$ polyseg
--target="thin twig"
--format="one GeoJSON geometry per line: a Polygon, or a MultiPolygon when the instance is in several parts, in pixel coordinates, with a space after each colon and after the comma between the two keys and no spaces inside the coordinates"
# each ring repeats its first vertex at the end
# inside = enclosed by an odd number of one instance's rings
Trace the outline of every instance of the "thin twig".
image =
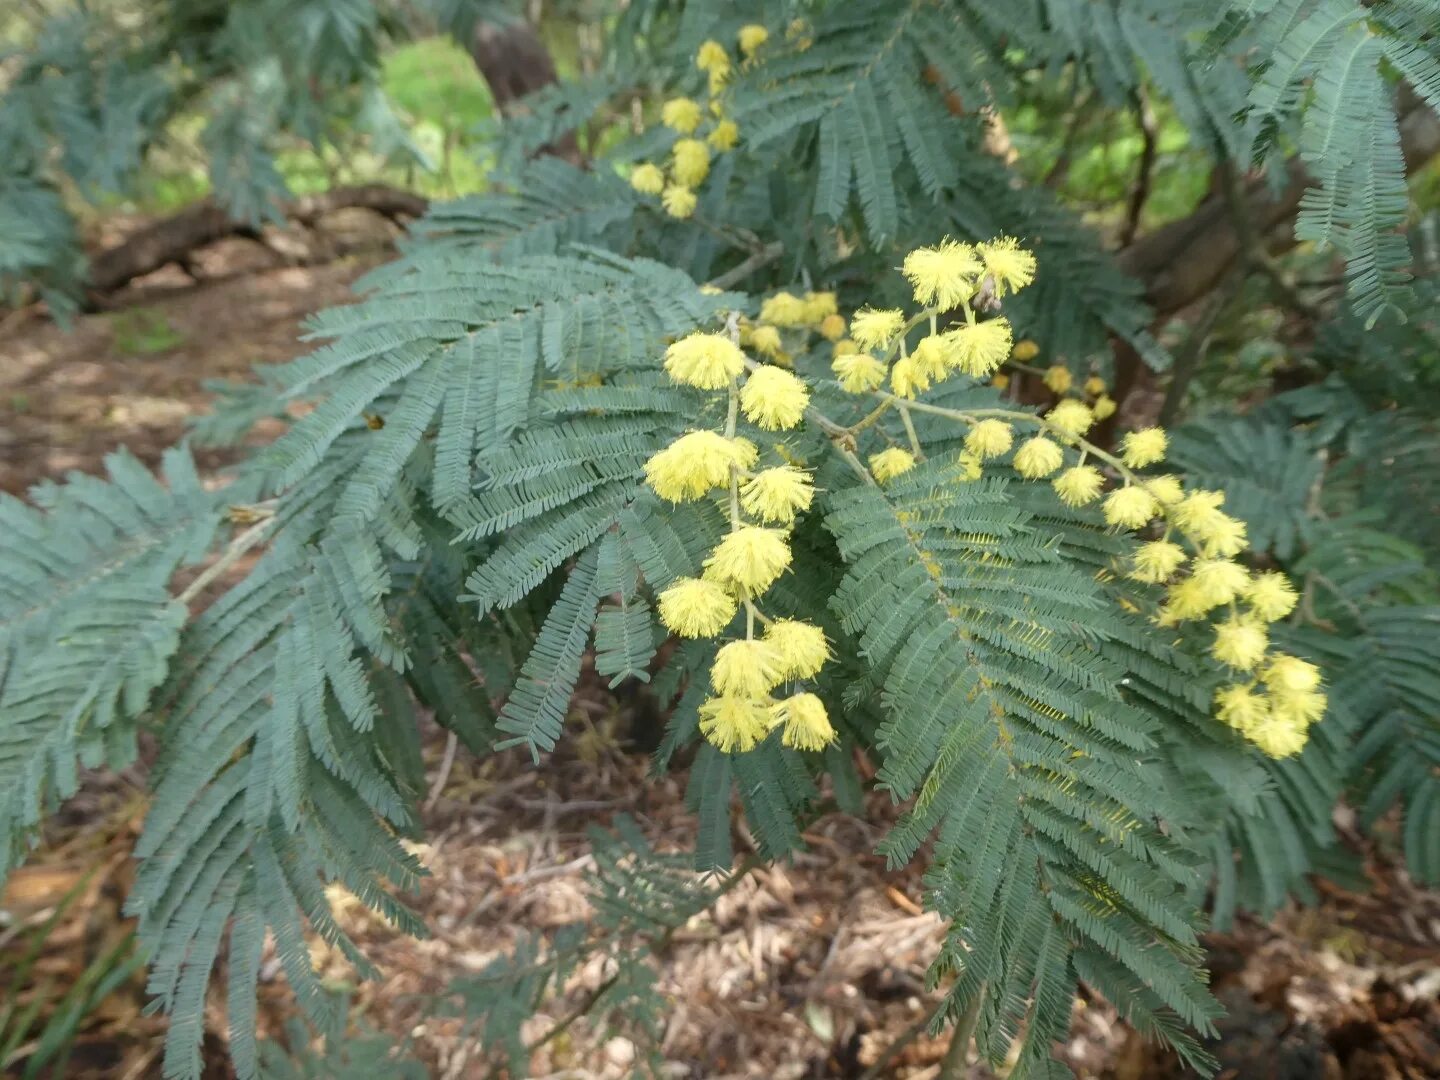
{"type": "Polygon", "coordinates": [[[259,543],[274,520],[273,510],[266,516],[236,536],[216,561],[204,570],[176,599],[183,605],[187,605],[199,595],[248,551],[259,543]]]}
{"type": "Polygon", "coordinates": [[[1138,230],[1142,213],[1151,191],[1158,146],[1158,126],[1156,117],[1143,83],[1137,85],[1134,94],[1138,123],[1143,139],[1142,149],[1136,178],[1127,209],[1126,219],[1120,236],[1120,247],[1127,247],[1133,242],[1138,230]]]}
{"type": "Polygon", "coordinates": [[[1238,293],[1244,281],[1244,274],[1237,268],[1232,269],[1227,279],[1195,324],[1186,340],[1176,354],[1171,369],[1171,377],[1157,421],[1162,426],[1170,426],[1180,413],[1189,386],[1198,369],[1210,336],[1221,315],[1238,293]]]}
{"type": "Polygon", "coordinates": [[[427,814],[433,811],[448,781],[454,762],[458,745],[458,737],[455,731],[447,731],[447,739],[439,770],[431,786],[426,800],[423,806],[423,812],[427,814]]]}
{"type": "Polygon", "coordinates": [[[942,1065],[938,1080],[957,1080],[963,1074],[967,1061],[969,1047],[977,1025],[979,1016],[986,994],[986,985],[983,982],[958,1022],[942,1065]]]}
{"type": "Polygon", "coordinates": [[[720,289],[727,289],[759,269],[778,260],[784,252],[784,245],[778,241],[767,245],[751,254],[738,265],[710,280],[707,284],[720,289]]]}

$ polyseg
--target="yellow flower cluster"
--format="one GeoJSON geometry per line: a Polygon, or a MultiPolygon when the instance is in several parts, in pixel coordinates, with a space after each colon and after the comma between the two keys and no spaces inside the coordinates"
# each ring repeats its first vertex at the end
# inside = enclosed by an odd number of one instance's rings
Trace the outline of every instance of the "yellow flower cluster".
{"type": "Polygon", "coordinates": [[[1308,741],[1308,728],[1324,714],[1327,696],[1320,690],[1320,673],[1317,667],[1297,657],[1276,652],[1252,682],[1227,685],[1216,692],[1215,701],[1218,717],[1275,759],[1299,753],[1308,741]]]}
{"type": "MultiPolygon", "coordinates": [[[[694,213],[698,200],[696,189],[709,175],[712,153],[727,153],[739,143],[740,131],[735,121],[726,115],[723,95],[733,69],[732,58],[725,46],[715,40],[706,40],[696,52],[695,66],[708,76],[708,98],[703,102],[683,96],[667,100],[661,108],[661,123],[679,136],[672,147],[668,170],[653,162],[642,162],[631,171],[630,180],[632,188],[642,195],[659,196],[665,213],[678,219],[688,218],[694,213]],[[701,139],[701,129],[708,124],[710,128],[701,139]]],[[[749,60],[768,36],[764,26],[752,25],[741,29],[738,41],[740,52],[749,60]]]]}
{"type": "Polygon", "coordinates": [[[788,366],[791,360],[782,331],[803,331],[792,335],[792,343],[808,337],[810,333],[818,332],[828,340],[837,341],[845,335],[845,321],[838,313],[838,301],[835,292],[807,292],[802,297],[783,290],[763,301],[758,316],[758,323],[742,318],[740,322],[740,343],[780,364],[788,366]]]}
{"type": "MultiPolygon", "coordinates": [[[[645,466],[646,481],[662,499],[688,502],[728,488],[730,529],[704,560],[702,576],[677,579],[658,595],[659,617],[671,631],[689,638],[713,638],[724,633],[742,609],[746,612],[744,636],[719,646],[709,675],[713,694],[699,708],[700,730],[711,743],[725,753],[749,751],[779,727],[782,744],[801,750],[820,750],[836,737],[824,705],[814,694],[802,691],[776,697],[781,684],[817,676],[829,656],[823,629],[794,619],[766,620],[756,603],[790,566],[793,557],[788,534],[798,515],[810,508],[815,494],[811,473],[789,462],[758,469],[759,448],[735,432],[740,414],[763,431],[790,430],[801,422],[810,394],[803,380],[780,367],[754,364],[728,334],[696,332],[668,346],[663,366],[673,381],[705,390],[727,392],[729,407],[725,431],[690,431],[650,457],[645,466]],[[754,632],[757,618],[766,625],[760,637],[754,632]]],[[[808,294],[804,299],[783,294],[768,301],[765,316],[778,325],[816,327],[836,311],[834,294],[808,294]]],[[[757,352],[764,339],[759,330],[779,331],[773,325],[754,328],[750,339],[757,352]]]]}
{"type": "Polygon", "coordinates": [[[994,374],[1012,353],[1013,330],[1006,317],[998,315],[982,320],[978,317],[1002,297],[1031,283],[1035,272],[1035,257],[1008,236],[973,245],[947,238],[936,245],[909,252],[901,268],[922,311],[910,320],[902,309],[865,307],[855,312],[848,327],[849,338],[837,342],[831,365],[842,388],[854,394],[877,390],[888,379],[891,391],[900,398],[913,398],[957,372],[981,380],[994,374]],[[942,330],[936,316],[959,309],[964,319],[942,330]],[[928,318],[929,330],[910,351],[907,337],[928,318]],[[851,341],[856,348],[842,350],[840,346],[851,341]]]}
{"type": "MultiPolygon", "coordinates": [[[[1272,651],[1268,625],[1291,614],[1299,599],[1287,576],[1274,571],[1254,573],[1234,559],[1247,545],[1245,524],[1223,512],[1223,493],[1201,490],[1186,492],[1175,476],[1136,477],[1128,471],[1162,462],[1169,440],[1161,428],[1146,428],[1125,434],[1118,459],[1105,456],[1124,472],[1127,481],[1104,497],[1101,510],[1108,525],[1136,531],[1159,519],[1165,523],[1165,536],[1139,544],[1132,554],[1127,576],[1136,581],[1167,586],[1156,620],[1162,627],[1209,618],[1222,608],[1227,612],[1213,627],[1212,657],[1227,667],[1252,678],[1223,687],[1216,695],[1217,716],[1271,756],[1286,757],[1304,748],[1310,725],[1324,713],[1326,703],[1317,668],[1298,658],[1272,651]]],[[[1060,471],[1052,483],[1060,499],[1072,507],[1093,503],[1104,491],[1104,475],[1084,462],[1089,446],[1077,464],[1060,471]]],[[[1061,469],[1066,455],[1061,445],[1042,433],[1024,442],[1014,457],[1014,469],[1029,480],[1047,477],[1061,469]]],[[[1063,441],[1074,441],[1083,433],[1082,416],[1093,412],[1078,400],[1064,399],[1044,418],[1043,425],[1063,441]]],[[[972,428],[966,447],[979,451],[993,437],[979,432],[986,420],[972,428]]]]}
{"type": "MultiPolygon", "coordinates": [[[[1121,438],[1118,457],[1105,454],[1082,438],[1099,416],[1106,386],[1094,376],[1082,387],[1094,404],[1063,396],[1038,423],[1042,431],[1020,443],[1011,463],[1018,474],[1031,481],[1049,477],[1060,500],[1075,508],[1100,500],[1105,523],[1122,530],[1140,530],[1160,520],[1165,534],[1136,546],[1126,575],[1134,581],[1167,586],[1155,620],[1161,627],[1223,615],[1214,623],[1211,654],[1218,662],[1253,679],[1225,686],[1216,696],[1217,715],[1270,756],[1283,757],[1298,752],[1306,742],[1309,725],[1323,715],[1326,703],[1315,666],[1272,649],[1268,625],[1288,616],[1299,599],[1287,576],[1276,571],[1254,573],[1234,559],[1248,546],[1245,523],[1223,511],[1224,493],[1204,490],[1185,491],[1178,478],[1168,475],[1138,477],[1132,472],[1164,461],[1169,437],[1158,426],[1131,431],[1121,438]],[[1094,452],[1124,475],[1124,484],[1105,494],[1105,475],[1085,459],[1094,452]],[[1066,468],[1066,445],[1080,448],[1080,461],[1066,468]]],[[[1014,439],[1010,425],[995,418],[976,419],[966,437],[966,450],[981,459],[1004,455],[1014,439]]],[[[1072,388],[1069,369],[1057,365],[1045,373],[1046,384],[1059,395],[1072,388]]]]}

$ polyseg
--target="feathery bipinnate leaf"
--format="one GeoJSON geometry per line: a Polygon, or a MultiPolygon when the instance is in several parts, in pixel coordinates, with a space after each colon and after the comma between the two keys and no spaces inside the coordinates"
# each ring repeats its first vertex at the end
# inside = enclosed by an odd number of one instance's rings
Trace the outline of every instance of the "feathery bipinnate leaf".
{"type": "Polygon", "coordinates": [[[32,505],[0,494],[0,880],[25,855],[26,837],[48,807],[75,793],[78,766],[123,765],[134,759],[134,723],[147,711],[152,693],[165,681],[188,613],[170,589],[175,572],[206,557],[224,516],[221,498],[203,489],[185,450],[171,450],[164,459],[164,485],[126,452],[107,458],[108,480],[76,474],[63,484],[46,484],[31,490],[32,505]]]}

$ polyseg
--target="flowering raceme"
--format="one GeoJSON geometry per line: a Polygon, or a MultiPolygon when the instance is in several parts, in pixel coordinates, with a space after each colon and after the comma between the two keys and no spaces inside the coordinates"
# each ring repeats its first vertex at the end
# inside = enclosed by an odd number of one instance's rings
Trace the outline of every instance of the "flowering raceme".
{"type": "MultiPolygon", "coordinates": [[[[1187,489],[1177,476],[1137,474],[1164,461],[1170,439],[1158,426],[1123,433],[1113,453],[1089,431],[1116,408],[1101,377],[1090,373],[1079,387],[1068,366],[1056,363],[1042,374],[1055,404],[1039,414],[997,401],[992,390],[919,400],[933,387],[959,374],[1002,386],[1001,365],[1035,358],[1040,348],[1028,339],[1017,344],[999,300],[1034,282],[1035,259],[1013,239],[1002,237],[973,246],[952,239],[909,253],[902,268],[922,311],[862,306],[846,319],[833,292],[775,292],[761,303],[757,323],[735,312],[728,333],[693,333],[667,348],[664,369],[679,383],[728,396],[705,412],[725,431],[691,431],[651,457],[644,472],[655,493],[671,501],[708,499],[707,510],[729,511],[729,528],[703,559],[703,577],[681,579],[659,595],[660,618],[683,637],[720,636],[743,614],[743,636],[719,643],[711,668],[712,697],[701,705],[701,731],[722,752],[744,753],[774,733],[783,745],[806,751],[822,749],[837,736],[819,696],[789,683],[819,676],[831,653],[819,626],[766,613],[767,594],[800,553],[815,550],[808,537],[792,547],[791,532],[817,500],[807,458],[828,440],[865,481],[887,486],[938,451],[922,482],[882,493],[905,522],[904,502],[924,489],[943,502],[943,485],[966,483],[1008,467],[1023,480],[1047,480],[1056,501],[1048,512],[1069,529],[1094,528],[1100,518],[1113,533],[1140,533],[1094,576],[1121,607],[1166,628],[1203,621],[1216,670],[1228,670],[1231,682],[1215,690],[1214,715],[1268,755],[1298,753],[1327,704],[1316,667],[1273,649],[1269,625],[1295,611],[1299,597],[1285,574],[1252,571],[1238,559],[1247,546],[1245,522],[1225,512],[1223,493],[1187,489]],[[850,394],[872,396],[874,405],[856,404],[851,420],[830,418],[825,394],[811,407],[812,365],[827,354],[836,380],[850,394]],[[743,434],[797,429],[808,417],[817,430],[767,447],[764,453],[743,434]],[[1098,506],[1090,516],[1065,514],[1061,507],[1098,506]],[[964,424],[947,436],[934,431],[947,419],[964,424]],[[745,351],[773,357],[776,363],[756,363],[745,351]]],[[[917,556],[932,579],[945,580],[944,554],[921,552],[917,556]]],[[[1005,485],[986,486],[985,497],[1004,498],[1005,485]]]]}

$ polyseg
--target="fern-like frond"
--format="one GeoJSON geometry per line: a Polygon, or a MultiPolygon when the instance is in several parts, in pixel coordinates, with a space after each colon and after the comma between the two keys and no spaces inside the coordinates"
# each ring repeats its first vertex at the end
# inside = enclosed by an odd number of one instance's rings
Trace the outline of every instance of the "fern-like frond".
{"type": "Polygon", "coordinates": [[[32,505],[0,495],[0,880],[24,855],[27,837],[46,809],[75,792],[79,766],[123,765],[134,759],[135,722],[146,712],[153,692],[165,681],[188,611],[169,589],[176,570],[204,559],[220,527],[224,505],[215,494],[205,491],[185,450],[167,453],[163,484],[127,453],[107,458],[109,481],[76,474],[63,484],[46,484],[31,490],[32,505]]]}
{"type": "Polygon", "coordinates": [[[978,1039],[998,1061],[1030,1008],[1032,987],[1047,987],[1028,1022],[1043,1031],[1064,1030],[1069,1008],[1067,957],[1077,949],[1105,956],[1123,973],[1116,1005],[1143,988],[1186,1023],[1207,1030],[1218,1010],[1204,988],[1192,911],[1183,896],[1195,876],[1195,858],[1153,826],[1161,810],[1144,753],[1158,724],[1177,721],[1126,689],[1126,673],[1101,646],[1123,636],[1128,618],[1104,595],[1100,582],[1060,556],[1051,521],[1103,537],[1091,521],[1067,512],[1052,496],[1043,516],[1025,507],[998,478],[954,485],[954,461],[943,456],[880,489],[862,486],[833,496],[827,521],[849,569],[832,603],[880,681],[887,720],[879,732],[882,783],[913,804],[883,849],[892,862],[904,862],[930,833],[938,832],[935,863],[928,876],[940,911],[954,920],[953,940],[941,962],[960,973],[949,1000],[957,1012],[977,995],[1008,987],[981,1016],[978,1039]],[[1052,922],[1065,940],[1036,950],[1052,922]]]}

